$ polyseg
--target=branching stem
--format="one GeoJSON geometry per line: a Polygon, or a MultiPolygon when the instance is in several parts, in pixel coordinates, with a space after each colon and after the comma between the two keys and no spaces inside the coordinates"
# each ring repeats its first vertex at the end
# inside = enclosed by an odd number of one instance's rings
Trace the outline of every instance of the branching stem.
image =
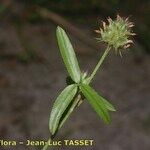
{"type": "MultiPolygon", "coordinates": [[[[88,82],[90,83],[94,77],[101,66],[104,60],[108,54],[111,48],[111,47],[108,46],[104,52],[102,56],[96,66],[92,73],[88,82]]],[[[49,138],[46,144],[43,148],[42,150],[47,150],[49,146],[50,147],[49,143],[52,141],[52,138],[49,138]]],[[[80,98],[77,98],[79,99],[75,101],[75,105],[79,102],[80,98]]],[[[63,122],[61,126],[65,123],[63,122]]],[[[73,110],[70,112],[71,113],[73,110]]]]}

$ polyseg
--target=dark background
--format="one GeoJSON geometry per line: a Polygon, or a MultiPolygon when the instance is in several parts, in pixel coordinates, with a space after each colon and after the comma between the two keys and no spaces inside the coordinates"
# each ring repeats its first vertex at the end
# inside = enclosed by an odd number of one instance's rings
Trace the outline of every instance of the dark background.
{"type": "MultiPolygon", "coordinates": [[[[105,20],[109,16],[114,19],[117,13],[124,17],[130,17],[130,20],[134,22],[135,26],[133,30],[137,34],[134,38],[134,43],[130,49],[122,51],[123,57],[121,58],[112,51],[106,60],[101,70],[97,74],[92,86],[105,97],[111,101],[118,111],[112,114],[112,123],[105,126],[86,101],[82,104],[80,108],[75,111],[57,136],[58,140],[69,139],[93,139],[94,143],[93,147],[65,147],[62,149],[74,149],[97,150],[101,149],[106,150],[150,150],[150,82],[150,32],[149,28],[150,24],[150,0],[128,0],[124,1],[118,0],[52,0],[21,0],[1,0],[0,3],[0,139],[7,139],[21,141],[28,139],[38,140],[37,139],[45,140],[49,137],[48,122],[50,112],[53,102],[62,89],[66,86],[65,79],[67,74],[58,50],[55,32],[57,24],[61,26],[67,31],[75,49],[82,69],[90,73],[97,62],[105,46],[95,40],[96,35],[93,31],[101,25],[101,20],[105,20]]],[[[25,150],[28,149],[41,149],[38,147],[27,147],[24,145],[15,147],[0,147],[0,150],[7,149],[25,150]]]]}

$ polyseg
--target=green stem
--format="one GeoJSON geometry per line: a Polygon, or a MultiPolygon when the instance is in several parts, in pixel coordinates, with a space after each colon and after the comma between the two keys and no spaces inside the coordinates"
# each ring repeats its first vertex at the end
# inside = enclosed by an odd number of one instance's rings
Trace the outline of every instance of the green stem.
{"type": "Polygon", "coordinates": [[[89,84],[91,82],[98,70],[102,64],[104,60],[108,54],[111,48],[111,47],[108,46],[104,52],[98,63],[92,73],[89,80],[89,84]]]}
{"type": "Polygon", "coordinates": [[[52,140],[53,139],[49,138],[46,144],[42,149],[43,150],[47,150],[50,145],[48,143],[52,141],[52,140]]]}

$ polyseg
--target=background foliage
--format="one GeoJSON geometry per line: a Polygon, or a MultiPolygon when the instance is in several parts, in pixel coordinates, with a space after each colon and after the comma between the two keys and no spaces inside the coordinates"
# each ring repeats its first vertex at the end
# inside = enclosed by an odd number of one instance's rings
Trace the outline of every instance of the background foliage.
{"type": "Polygon", "coordinates": [[[118,13],[125,16],[131,16],[132,20],[137,24],[136,29],[136,33],[139,35],[137,39],[139,43],[140,43],[144,46],[146,51],[148,52],[150,48],[149,39],[150,41],[150,33],[149,29],[150,23],[149,17],[150,13],[149,14],[150,6],[150,1],[148,0],[128,0],[124,1],[120,0],[101,0],[103,1],[95,0],[81,0],[69,0],[31,0],[21,0],[23,1],[18,0],[12,1],[14,0],[2,0],[1,4],[0,5],[0,14],[1,18],[4,18],[4,16],[10,16],[8,12],[16,18],[17,18],[17,20],[21,19],[21,20],[25,19],[29,20],[33,22],[42,21],[34,11],[34,6],[41,6],[50,10],[69,16],[73,16],[78,20],[88,16],[97,15],[101,16],[102,17],[110,16],[114,16],[118,13]]]}

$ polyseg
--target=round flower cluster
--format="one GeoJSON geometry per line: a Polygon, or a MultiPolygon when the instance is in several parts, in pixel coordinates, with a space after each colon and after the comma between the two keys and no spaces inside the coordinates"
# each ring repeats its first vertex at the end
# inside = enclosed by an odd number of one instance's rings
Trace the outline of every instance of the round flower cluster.
{"type": "Polygon", "coordinates": [[[129,47],[131,43],[133,43],[134,42],[130,39],[129,39],[131,35],[135,35],[136,34],[132,32],[131,29],[134,26],[132,22],[129,22],[128,18],[125,19],[121,18],[118,14],[117,17],[114,21],[110,18],[106,19],[108,20],[108,25],[104,22],[102,22],[103,26],[103,28],[98,29],[100,30],[94,30],[101,35],[101,37],[97,39],[106,43],[111,47],[113,47],[116,51],[120,48],[125,48],[125,49],[129,47]]]}

